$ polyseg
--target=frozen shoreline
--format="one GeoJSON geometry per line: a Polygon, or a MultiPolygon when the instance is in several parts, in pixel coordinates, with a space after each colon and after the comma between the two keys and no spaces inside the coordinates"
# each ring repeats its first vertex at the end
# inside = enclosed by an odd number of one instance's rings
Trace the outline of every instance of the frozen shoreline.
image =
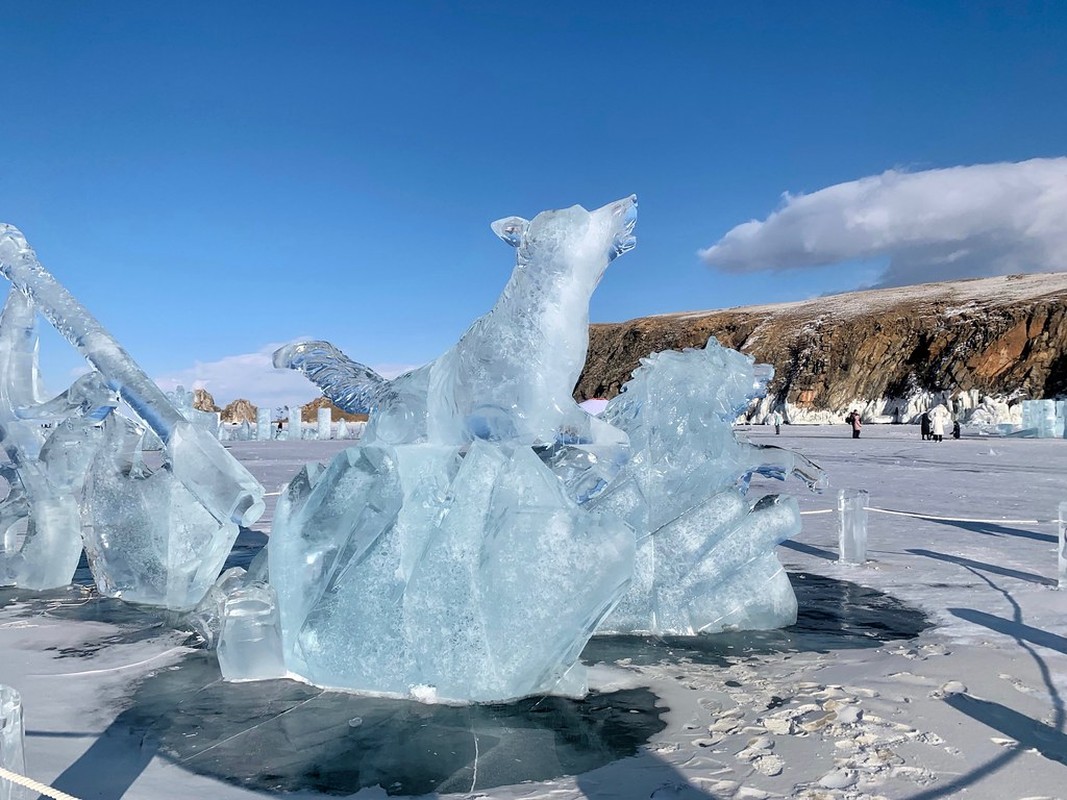
{"type": "MultiPolygon", "coordinates": [[[[572,798],[949,797],[1067,797],[1067,740],[1063,697],[1067,690],[1067,592],[1056,592],[1055,525],[949,521],[871,514],[868,566],[837,566],[835,513],[805,515],[803,533],[778,551],[787,569],[872,587],[924,612],[935,625],[913,639],[865,648],[730,655],[723,665],[676,653],[653,664],[625,659],[593,670],[602,691],[647,686],[658,699],[665,725],[635,755],[575,776],[494,787],[494,752],[485,736],[471,763],[461,762],[463,784],[443,785],[437,795],[497,798],[572,798]]],[[[132,637],[128,621],[112,618],[71,594],[31,605],[9,593],[0,598],[0,680],[24,693],[28,773],[81,798],[260,797],[264,794],[197,773],[195,757],[182,767],[127,723],[135,687],[174,671],[191,656],[182,635],[161,627],[132,637]]],[[[834,508],[837,487],[867,488],[874,506],[942,517],[988,520],[1053,519],[1058,501],[1067,499],[1066,443],[1054,440],[985,439],[923,443],[915,426],[867,426],[857,441],[841,426],[785,426],[780,437],[765,425],[739,430],[756,442],[784,445],[811,457],[829,472],[833,488],[823,495],[810,495],[798,482],[754,481],[751,498],[781,490],[796,495],[804,512],[834,508]]],[[[233,442],[228,448],[274,493],[303,460],[325,460],[351,442],[233,442]]],[[[268,528],[273,498],[268,497],[268,515],[237,543],[254,549],[268,528]]],[[[249,750],[248,757],[267,764],[276,753],[249,750]]],[[[358,797],[385,797],[385,790],[367,788],[358,797]]],[[[323,797],[319,792],[297,791],[288,797],[323,797]]],[[[476,742],[481,729],[472,721],[469,731],[476,742]]]]}

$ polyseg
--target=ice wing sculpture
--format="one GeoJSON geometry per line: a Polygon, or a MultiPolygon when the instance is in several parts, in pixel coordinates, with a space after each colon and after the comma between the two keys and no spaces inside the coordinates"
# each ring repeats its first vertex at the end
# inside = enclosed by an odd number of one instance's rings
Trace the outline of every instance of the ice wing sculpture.
{"type": "Polygon", "coordinates": [[[0,319],[0,420],[4,448],[11,463],[3,473],[13,488],[0,510],[3,535],[0,557],[0,582],[40,589],[69,583],[81,549],[82,510],[88,515],[86,547],[98,586],[106,593],[175,608],[194,607],[212,583],[237,534],[237,524],[251,524],[263,513],[263,487],[207,432],[192,425],[85,308],[41,266],[22,234],[13,226],[0,224],[0,271],[15,287],[0,319]],[[39,312],[84,355],[94,370],[58,398],[42,405],[37,399],[35,316],[39,312]],[[120,397],[164,444],[164,467],[153,473],[140,458],[139,445],[145,429],[114,413],[120,397]],[[27,519],[21,542],[12,525],[27,519]],[[42,432],[45,421],[54,425],[46,441],[42,432]],[[83,490],[86,474],[91,469],[94,480],[83,490]]]}
{"type": "Polygon", "coordinates": [[[474,322],[458,343],[432,363],[387,382],[369,368],[352,361],[326,342],[306,342],[287,346],[274,353],[274,365],[302,370],[340,408],[355,412],[374,411],[362,440],[399,444],[422,442],[463,445],[479,439],[530,445],[555,443],[562,430],[588,438],[598,422],[578,408],[571,394],[585,361],[588,344],[588,304],[609,263],[635,246],[636,196],[631,196],[590,212],[579,206],[538,214],[531,222],[514,216],[492,224],[495,234],[516,248],[517,265],[492,311],[474,322]]]}
{"type": "MultiPolygon", "coordinates": [[[[762,449],[737,440],[730,426],[740,407],[763,392],[771,371],[711,341],[705,349],[651,356],[600,420],[587,415],[571,398],[588,346],[588,299],[610,261],[634,246],[635,199],[630,197],[589,213],[579,207],[494,223],[495,232],[518,249],[515,269],[493,311],[476,321],[456,345],[429,365],[389,382],[320,341],[291,345],[276,353],[276,364],[305,371],[339,405],[372,412],[362,444],[338,455],[328,467],[310,465],[282,492],[268,548],[267,584],[250,583],[258,610],[253,624],[239,589],[222,602],[220,658],[227,679],[256,679],[282,670],[321,686],[458,701],[500,701],[546,691],[579,691],[583,685],[578,655],[595,630],[692,633],[734,626],[771,627],[795,620],[797,602],[772,547],[800,527],[796,503],[770,495],[752,506],[744,497],[751,473],[802,474],[811,484],[822,478],[817,466],[777,448],[762,449]],[[281,658],[253,658],[270,641],[280,641],[281,658]]],[[[219,588],[206,615],[217,615],[219,588]]]]}

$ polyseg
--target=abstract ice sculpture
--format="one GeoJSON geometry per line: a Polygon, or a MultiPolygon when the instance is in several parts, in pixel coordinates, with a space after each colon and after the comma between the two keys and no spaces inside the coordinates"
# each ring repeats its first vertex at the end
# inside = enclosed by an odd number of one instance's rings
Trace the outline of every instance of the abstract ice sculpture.
{"type": "MultiPolygon", "coordinates": [[[[635,245],[636,198],[629,197],[591,212],[576,207],[498,221],[492,229],[517,251],[517,265],[495,306],[438,360],[390,381],[322,341],[288,345],[275,354],[275,365],[302,370],[341,409],[372,414],[360,445],[338,455],[328,466],[308,465],[281,494],[269,543],[267,577],[276,597],[286,671],[320,686],[457,701],[499,701],[547,691],[579,692],[585,686],[577,656],[595,630],[680,633],[789,624],[796,616],[796,600],[772,547],[800,528],[796,502],[769,495],[751,507],[744,496],[751,473],[799,474],[814,485],[822,480],[818,467],[791,453],[737,441],[730,427],[739,410],[763,392],[771,371],[711,341],[705,349],[653,355],[598,420],[581,410],[571,396],[588,350],[588,300],[608,265],[635,245]]],[[[242,674],[239,642],[227,642],[229,603],[225,603],[220,644],[233,679],[257,678],[251,666],[242,674]]]]}
{"type": "Polygon", "coordinates": [[[242,525],[251,525],[264,511],[262,487],[220,444],[213,434],[187,419],[89,312],[43,268],[19,230],[0,223],[0,271],[14,286],[0,318],[0,440],[9,461],[0,470],[11,489],[0,503],[0,584],[45,590],[71,582],[83,544],[96,582],[103,594],[178,609],[194,608],[212,585],[242,525]],[[85,356],[92,370],[54,400],[41,403],[37,368],[36,313],[42,315],[85,356]],[[163,445],[162,462],[153,469],[145,461],[141,446],[150,431],[163,445]],[[136,421],[117,412],[121,400],[132,410],[136,421]]]}

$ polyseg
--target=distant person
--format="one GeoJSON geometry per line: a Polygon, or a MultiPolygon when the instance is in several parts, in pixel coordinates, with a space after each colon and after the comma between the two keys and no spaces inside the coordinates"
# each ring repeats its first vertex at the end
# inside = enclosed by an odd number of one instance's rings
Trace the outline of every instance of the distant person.
{"type": "Polygon", "coordinates": [[[862,426],[861,417],[857,410],[853,410],[846,418],[846,422],[852,427],[852,439],[859,439],[862,426]]]}
{"type": "Polygon", "coordinates": [[[780,430],[783,420],[783,416],[779,411],[775,410],[768,415],[768,423],[774,425],[776,435],[780,435],[780,430]]]}
{"type": "Polygon", "coordinates": [[[922,440],[927,440],[931,438],[931,422],[929,412],[924,412],[921,417],[920,426],[921,424],[921,436],[922,440]]]}
{"type": "Polygon", "coordinates": [[[955,420],[953,423],[952,432],[952,438],[958,440],[961,436],[961,429],[959,421],[955,420]]]}
{"type": "Polygon", "coordinates": [[[933,440],[937,442],[942,442],[945,429],[945,423],[944,414],[937,408],[931,417],[930,428],[933,440]]]}

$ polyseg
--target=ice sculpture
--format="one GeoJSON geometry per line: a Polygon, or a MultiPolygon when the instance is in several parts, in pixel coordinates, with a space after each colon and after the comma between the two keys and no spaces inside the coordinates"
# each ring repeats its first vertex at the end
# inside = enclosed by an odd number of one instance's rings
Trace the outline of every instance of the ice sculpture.
{"type": "Polygon", "coordinates": [[[838,492],[839,534],[839,563],[851,565],[861,565],[866,562],[869,492],[863,489],[843,488],[838,492]]]}
{"type": "MultiPolygon", "coordinates": [[[[737,441],[730,426],[739,409],[764,390],[771,371],[711,340],[705,349],[650,356],[600,420],[585,413],[571,398],[588,346],[588,301],[610,261],[634,246],[635,197],[589,212],[580,207],[541,213],[530,222],[514,217],[493,224],[494,231],[517,250],[517,265],[498,302],[448,352],[430,364],[389,382],[322,341],[290,345],[275,353],[275,363],[307,373],[334,403],[350,411],[372,411],[361,445],[340,453],[328,466],[309,465],[282,491],[269,541],[267,575],[276,594],[284,664],[289,672],[321,686],[458,701],[499,701],[539,692],[581,690],[578,654],[595,630],[690,633],[733,627],[773,627],[795,619],[795,597],[772,547],[800,528],[796,502],[770,495],[751,506],[744,496],[751,473],[799,474],[814,485],[823,479],[818,467],[792,453],[737,441]]],[[[254,678],[254,666],[228,632],[242,629],[226,603],[220,647],[227,654],[231,679],[254,678]]]]}
{"type": "Polygon", "coordinates": [[[345,450],[325,469],[309,468],[290,484],[279,502],[268,550],[270,580],[278,596],[288,670],[320,685],[364,691],[406,694],[415,686],[432,686],[440,699],[487,701],[507,699],[553,689],[629,579],[633,555],[633,536],[625,524],[611,516],[585,512],[566,496],[560,483],[529,447],[500,446],[477,440],[465,453],[450,445],[369,445],[345,450]]]}
{"type": "Polygon", "coordinates": [[[588,341],[588,303],[608,264],[635,245],[636,197],[632,196],[590,212],[579,206],[538,214],[531,222],[515,216],[492,223],[493,232],[517,250],[517,265],[492,311],[475,321],[455,346],[430,364],[389,381],[363,365],[350,360],[326,342],[306,342],[283,347],[274,354],[274,365],[302,370],[337,407],[356,413],[375,410],[362,439],[366,443],[380,440],[389,444],[424,442],[461,445],[480,439],[530,445],[554,443],[562,429],[588,440],[595,428],[603,438],[611,431],[579,408],[570,395],[584,364],[588,341]]]}
{"type": "Polygon", "coordinates": [[[272,437],[272,429],[270,408],[260,406],[257,410],[256,437],[256,441],[269,441],[272,437]]]}
{"type": "Polygon", "coordinates": [[[331,438],[332,418],[330,408],[319,408],[317,411],[317,438],[320,440],[327,440],[331,438]]]}
{"type": "Polygon", "coordinates": [[[301,410],[298,406],[288,410],[288,420],[287,441],[294,441],[301,440],[303,437],[301,410]]]}
{"type": "Polygon", "coordinates": [[[732,628],[763,629],[781,627],[795,622],[797,607],[792,587],[774,552],[774,545],[800,531],[799,509],[794,498],[769,495],[751,507],[743,495],[751,475],[756,471],[779,477],[795,473],[817,490],[825,483],[820,468],[798,455],[778,448],[757,446],[737,439],[731,424],[751,400],[763,396],[773,370],[710,339],[705,348],[656,353],[646,359],[600,416],[629,435],[630,455],[620,472],[586,503],[586,508],[610,511],[626,520],[637,534],[635,575],[629,591],[603,627],[607,631],[684,635],[732,628]]]}
{"type": "Polygon", "coordinates": [[[336,431],[336,439],[341,440],[349,438],[349,429],[346,421],[342,418],[338,423],[336,431]]]}
{"type": "Polygon", "coordinates": [[[1057,555],[1058,589],[1063,590],[1067,590],[1067,502],[1062,502],[1058,504],[1058,518],[1057,555]]]}
{"type": "Polygon", "coordinates": [[[119,399],[93,374],[81,377],[66,393],[45,404],[39,401],[37,362],[36,312],[31,300],[13,289],[0,316],[0,440],[10,463],[0,469],[10,488],[0,507],[0,585],[12,585],[38,590],[69,584],[82,552],[79,498],[98,435],[95,423],[112,411],[119,399]],[[24,525],[20,543],[18,529],[24,525]]]}
{"type": "Polygon", "coordinates": [[[208,432],[187,420],[102,326],[42,267],[20,231],[0,223],[0,271],[15,287],[0,320],[0,419],[4,446],[11,463],[1,469],[12,488],[0,509],[4,526],[0,580],[35,589],[68,584],[76,566],[82,535],[93,573],[101,592],[175,608],[193,608],[212,583],[237,534],[237,524],[251,524],[263,513],[263,488],[208,432]],[[45,404],[37,401],[35,311],[40,313],[85,356],[94,369],[58,398],[45,404]],[[163,443],[162,465],[152,471],[141,456],[147,428],[163,443]],[[144,424],[136,423],[114,411],[120,397],[144,424]],[[19,546],[11,525],[26,518],[26,533],[19,546]],[[51,420],[51,434],[42,443],[41,424],[51,420]]]}
{"type": "MultiPolygon", "coordinates": [[[[26,775],[25,759],[23,713],[20,693],[11,687],[0,684],[0,767],[20,775],[26,775]]],[[[23,792],[22,788],[5,779],[0,778],[0,800],[12,800],[19,797],[29,797],[28,792],[23,792]]]]}

